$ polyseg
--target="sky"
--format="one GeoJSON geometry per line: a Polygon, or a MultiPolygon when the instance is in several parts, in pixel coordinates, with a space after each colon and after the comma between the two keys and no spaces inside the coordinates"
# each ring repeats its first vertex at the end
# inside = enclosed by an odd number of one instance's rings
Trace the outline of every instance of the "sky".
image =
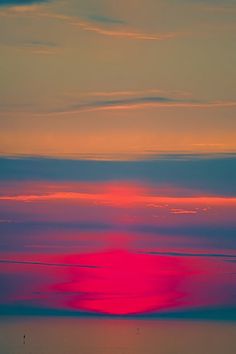
{"type": "Polygon", "coordinates": [[[236,321],[236,223],[235,219],[236,203],[236,124],[235,71],[236,53],[236,4],[235,0],[138,0],[134,1],[93,0],[45,1],[23,0],[0,0],[0,270],[0,315],[130,316],[158,318],[224,319],[236,321]]]}
{"type": "Polygon", "coordinates": [[[106,0],[30,1],[0,1],[0,49],[1,53],[0,106],[1,154],[54,155],[92,155],[117,157],[155,152],[235,152],[235,86],[236,80],[235,19],[236,5],[235,0],[176,0],[118,1],[106,0]]]}

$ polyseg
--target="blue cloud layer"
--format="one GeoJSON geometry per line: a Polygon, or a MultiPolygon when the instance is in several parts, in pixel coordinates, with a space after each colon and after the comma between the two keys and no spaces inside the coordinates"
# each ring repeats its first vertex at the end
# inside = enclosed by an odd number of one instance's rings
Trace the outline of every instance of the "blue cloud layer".
{"type": "Polygon", "coordinates": [[[212,193],[219,195],[236,196],[236,155],[223,155],[218,157],[210,156],[201,158],[193,155],[166,155],[166,158],[160,158],[151,160],[131,161],[108,161],[76,160],[41,158],[8,158],[4,157],[0,158],[0,180],[5,181],[29,180],[78,181],[114,181],[116,180],[135,181],[157,183],[159,186],[169,184],[185,188],[212,193]]]}
{"type": "Polygon", "coordinates": [[[37,3],[49,2],[47,1],[49,0],[0,0],[0,7],[7,7],[14,6],[31,5],[37,3]]]}

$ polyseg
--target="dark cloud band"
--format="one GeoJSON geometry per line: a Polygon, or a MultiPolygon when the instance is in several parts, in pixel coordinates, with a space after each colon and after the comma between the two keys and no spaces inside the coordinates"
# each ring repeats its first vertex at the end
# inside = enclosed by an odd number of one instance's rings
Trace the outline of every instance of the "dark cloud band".
{"type": "Polygon", "coordinates": [[[83,160],[56,159],[48,158],[0,158],[0,168],[1,172],[0,177],[0,181],[35,181],[39,180],[68,181],[85,181],[90,182],[95,181],[132,180],[162,184],[172,184],[182,187],[205,191],[219,195],[232,196],[236,196],[236,156],[232,154],[233,155],[217,157],[196,157],[193,155],[172,156],[154,159],[153,154],[151,160],[127,161],[105,161],[83,160]]]}
{"type": "Polygon", "coordinates": [[[31,5],[39,3],[45,3],[49,1],[47,0],[0,0],[0,7],[5,7],[16,6],[20,6],[31,5]]]}

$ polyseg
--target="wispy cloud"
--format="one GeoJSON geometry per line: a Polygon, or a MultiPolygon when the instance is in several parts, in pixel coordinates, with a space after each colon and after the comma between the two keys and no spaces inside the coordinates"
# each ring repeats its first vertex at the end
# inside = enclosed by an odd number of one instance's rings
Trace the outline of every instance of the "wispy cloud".
{"type": "MultiPolygon", "coordinates": [[[[10,47],[14,46],[14,48],[21,51],[23,50],[36,54],[55,54],[59,53],[60,49],[60,47],[55,43],[47,41],[41,40],[32,40],[20,41],[16,39],[3,39],[1,42],[1,46],[8,47],[10,47]]],[[[1,104],[0,102],[0,110],[5,111],[11,111],[15,109],[16,105],[13,103],[6,105],[8,104],[1,104]]],[[[33,105],[27,104],[22,104],[22,103],[17,105],[20,110],[25,107],[27,111],[29,107],[33,108],[33,105]]]]}
{"type": "Polygon", "coordinates": [[[129,108],[142,105],[151,104],[161,104],[172,103],[178,101],[175,99],[170,97],[158,96],[142,96],[138,97],[118,98],[111,99],[99,100],[76,104],[70,108],[73,110],[94,109],[116,109],[129,108]]]}
{"type": "MultiPolygon", "coordinates": [[[[40,194],[5,195],[0,197],[0,201],[26,202],[53,201],[63,201],[67,200],[78,201],[86,201],[95,202],[99,204],[120,205],[124,206],[132,204],[137,205],[142,205],[146,206],[151,203],[154,203],[158,205],[187,205],[192,206],[192,205],[215,206],[231,206],[236,205],[236,197],[206,196],[182,197],[161,196],[137,194],[126,195],[126,194],[93,193],[77,192],[54,192],[56,193],[40,194]]],[[[170,209],[171,213],[181,214],[194,213],[194,215],[197,211],[192,212],[191,210],[179,209],[170,209]]]]}
{"type": "MultiPolygon", "coordinates": [[[[78,18],[75,18],[64,16],[60,19],[84,31],[93,32],[101,35],[106,36],[117,38],[124,38],[136,40],[160,41],[171,39],[176,37],[181,34],[173,32],[161,33],[152,33],[125,28],[121,29],[111,29],[106,27],[102,27],[89,22],[84,21],[78,18]]],[[[51,18],[55,18],[59,19],[60,18],[54,15],[51,18]]]]}
{"type": "Polygon", "coordinates": [[[70,264],[66,263],[55,263],[36,261],[28,261],[16,260],[4,259],[0,259],[0,265],[1,263],[6,264],[18,264],[31,265],[29,266],[36,265],[44,266],[63,267],[71,267],[88,268],[98,268],[97,266],[91,265],[70,264]]]}
{"type": "Polygon", "coordinates": [[[83,31],[96,33],[100,35],[116,38],[124,38],[136,40],[161,41],[171,39],[181,35],[183,35],[183,33],[172,32],[154,33],[136,30],[128,27],[124,24],[122,20],[115,19],[104,17],[93,16],[87,21],[81,18],[62,14],[58,13],[45,11],[43,7],[43,2],[32,2],[30,6],[22,3],[21,6],[17,6],[17,4],[12,4],[11,8],[4,11],[1,11],[0,15],[12,17],[13,16],[33,16],[40,17],[63,22],[76,28],[83,31]],[[114,27],[115,24],[120,26],[114,27]],[[37,6],[37,4],[41,4],[41,6],[37,6]]]}
{"type": "Polygon", "coordinates": [[[28,50],[35,54],[54,54],[58,53],[59,48],[56,43],[51,42],[47,41],[36,40],[32,41],[28,41],[24,42],[21,44],[19,44],[18,49],[28,50]]]}
{"type": "MultiPolygon", "coordinates": [[[[196,210],[189,210],[178,208],[173,208],[169,211],[173,214],[188,214],[186,215],[191,214],[189,215],[193,214],[197,214],[198,211],[196,210]]],[[[206,211],[205,209],[204,211],[206,211]]]]}
{"type": "Polygon", "coordinates": [[[120,19],[104,16],[94,15],[92,15],[87,18],[91,21],[93,21],[99,23],[110,25],[122,25],[126,23],[125,21],[120,19]]]}
{"type": "Polygon", "coordinates": [[[192,93],[190,92],[178,90],[166,90],[155,88],[151,89],[141,90],[129,90],[123,91],[125,90],[115,91],[100,91],[90,92],[86,95],[92,96],[103,97],[111,97],[134,96],[138,97],[141,95],[171,95],[176,98],[191,97],[192,93]]]}
{"type": "MultiPolygon", "coordinates": [[[[207,101],[191,97],[191,95],[187,93],[175,92],[166,92],[159,90],[148,90],[144,91],[119,91],[103,92],[79,93],[65,94],[60,100],[60,105],[52,107],[52,106],[45,110],[40,109],[40,107],[25,107],[29,109],[22,111],[22,105],[14,105],[14,107],[5,105],[0,106],[0,111],[5,113],[15,111],[13,112],[29,113],[38,116],[55,116],[67,114],[78,114],[83,112],[112,111],[138,110],[142,109],[159,108],[163,109],[166,108],[201,109],[224,108],[229,108],[236,107],[236,101],[216,100],[207,101]]],[[[40,51],[41,46],[30,43],[24,47],[36,52],[40,51]]],[[[222,146],[222,144],[218,143],[207,144],[199,142],[199,146],[211,147],[222,146]]],[[[45,44],[45,50],[56,52],[60,48],[47,46],[45,44]]]]}
{"type": "Polygon", "coordinates": [[[236,258],[236,254],[228,253],[213,253],[207,252],[203,253],[195,252],[176,252],[172,251],[168,252],[160,251],[151,251],[149,252],[139,252],[141,253],[157,255],[163,256],[186,257],[204,257],[209,258],[207,257],[214,258],[236,258]]]}
{"type": "Polygon", "coordinates": [[[45,114],[54,115],[69,113],[72,114],[78,113],[82,111],[104,111],[111,110],[115,111],[124,110],[133,110],[149,108],[163,108],[167,107],[184,108],[211,108],[220,107],[218,108],[236,107],[236,101],[223,101],[219,100],[211,101],[205,101],[190,99],[185,99],[181,98],[164,96],[149,95],[140,96],[138,97],[127,94],[127,97],[117,97],[112,99],[108,97],[106,99],[90,100],[72,104],[64,108],[59,109],[54,111],[48,112],[45,114]]]}
{"type": "Polygon", "coordinates": [[[81,18],[64,15],[53,13],[49,13],[43,12],[39,14],[40,16],[62,21],[84,31],[91,32],[106,36],[120,38],[125,38],[139,40],[149,40],[160,41],[170,39],[180,35],[177,33],[173,32],[163,33],[150,33],[142,31],[138,31],[125,27],[121,29],[108,28],[107,26],[99,26],[90,21],[85,21],[81,18]]]}

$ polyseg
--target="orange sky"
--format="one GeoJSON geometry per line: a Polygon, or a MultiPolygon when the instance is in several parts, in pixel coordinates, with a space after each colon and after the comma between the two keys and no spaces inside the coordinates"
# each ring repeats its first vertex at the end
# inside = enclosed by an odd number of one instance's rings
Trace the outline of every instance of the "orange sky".
{"type": "Polygon", "coordinates": [[[236,106],[235,89],[236,81],[235,62],[236,58],[235,41],[236,28],[234,18],[235,4],[228,0],[224,4],[198,1],[166,1],[139,0],[134,4],[130,1],[97,1],[71,0],[66,3],[48,1],[44,3],[36,0],[26,7],[23,1],[14,7],[11,1],[0,2],[1,31],[0,48],[1,53],[0,108],[0,153],[57,156],[91,154],[110,154],[115,159],[120,153],[129,155],[155,152],[235,152],[236,106]]]}

